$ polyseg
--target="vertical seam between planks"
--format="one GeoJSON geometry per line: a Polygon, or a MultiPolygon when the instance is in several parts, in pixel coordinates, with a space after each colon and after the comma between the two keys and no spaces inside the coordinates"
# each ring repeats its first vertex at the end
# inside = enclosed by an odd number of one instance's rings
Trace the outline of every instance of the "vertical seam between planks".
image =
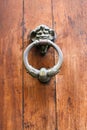
{"type": "MultiPolygon", "coordinates": [[[[56,87],[56,76],[54,80],[55,93],[55,121],[56,119],[55,124],[55,130],[58,130],[57,125],[57,103],[56,98],[57,100],[56,87]]],[[[51,7],[52,19],[52,27],[54,30],[54,18],[53,5],[53,0],[51,0],[51,7]]],[[[55,52],[53,52],[54,56],[54,64],[55,62],[55,52]]]]}
{"type": "Polygon", "coordinates": [[[52,27],[54,30],[54,20],[53,9],[53,0],[51,0],[51,7],[52,19],[52,27]]]}
{"type": "Polygon", "coordinates": [[[56,77],[55,79],[55,113],[56,123],[55,130],[58,130],[57,125],[58,127],[57,122],[58,119],[57,118],[57,96],[56,91],[57,93],[56,86],[56,77]]]}
{"type": "Polygon", "coordinates": [[[24,0],[22,0],[22,130],[24,130],[24,70],[23,59],[24,45],[24,0]]]}

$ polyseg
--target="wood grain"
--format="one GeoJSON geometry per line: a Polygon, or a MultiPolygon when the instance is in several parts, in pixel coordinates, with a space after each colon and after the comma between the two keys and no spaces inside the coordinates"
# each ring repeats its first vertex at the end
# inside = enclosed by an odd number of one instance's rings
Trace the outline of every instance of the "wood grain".
{"type": "MultiPolygon", "coordinates": [[[[45,0],[47,1],[42,0],[36,1],[38,0],[26,0],[20,1],[22,0],[17,1],[11,0],[5,1],[0,1],[0,91],[0,130],[87,130],[87,30],[87,0],[74,0],[76,1],[68,0],[45,0]],[[53,77],[51,81],[47,84],[42,84],[36,79],[29,75],[24,67],[22,60],[22,53],[29,43],[30,44],[27,40],[27,35],[40,24],[45,24],[50,27],[54,28],[57,34],[57,38],[56,42],[60,47],[64,55],[64,61],[61,69],[59,74],[55,77],[53,77]]],[[[54,51],[51,47],[45,57],[40,56],[39,52],[34,48],[30,51],[29,60],[30,62],[35,68],[40,69],[41,67],[45,67],[49,68],[52,67],[57,60],[56,52],[54,55],[54,51]]]]}
{"type": "MultiPolygon", "coordinates": [[[[54,77],[48,84],[43,84],[39,82],[39,81],[28,74],[24,68],[24,130],[54,130],[55,128],[55,81],[54,77]]],[[[51,5],[51,1],[49,0],[45,1],[41,0],[37,1],[38,0],[31,0],[33,1],[26,0],[24,6],[24,12],[25,30],[25,37],[24,42],[25,40],[24,47],[26,47],[29,43],[26,42],[27,36],[30,31],[34,29],[41,24],[45,24],[51,27],[52,27],[52,18],[51,5]]],[[[54,60],[53,49],[50,49],[46,56],[42,57],[40,55],[38,51],[34,49],[32,49],[30,54],[29,57],[30,62],[34,67],[39,69],[42,67],[46,67],[48,68],[54,65],[54,60]]]]}
{"type": "Polygon", "coordinates": [[[79,0],[72,1],[72,0],[62,0],[53,0],[53,8],[54,22],[54,26],[57,33],[57,43],[61,48],[63,52],[64,56],[64,60],[62,68],[60,72],[56,77],[56,92],[57,112],[57,129],[60,130],[87,130],[87,1],[79,0]]]}
{"type": "Polygon", "coordinates": [[[15,2],[15,0],[10,0],[6,1],[0,1],[0,130],[22,130],[22,48],[21,50],[22,44],[22,32],[21,24],[22,18],[22,4],[21,0],[15,2]]]}

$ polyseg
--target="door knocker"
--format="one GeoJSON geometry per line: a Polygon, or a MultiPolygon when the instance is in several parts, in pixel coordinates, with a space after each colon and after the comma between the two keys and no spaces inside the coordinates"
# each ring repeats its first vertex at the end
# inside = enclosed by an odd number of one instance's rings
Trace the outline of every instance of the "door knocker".
{"type": "Polygon", "coordinates": [[[34,77],[38,78],[41,82],[45,83],[49,81],[51,77],[57,74],[58,73],[63,61],[63,55],[61,50],[58,45],[57,45],[53,42],[55,38],[55,34],[54,30],[49,28],[49,27],[45,25],[41,25],[39,26],[34,30],[32,31],[30,35],[30,39],[32,40],[32,43],[28,45],[24,52],[23,57],[24,64],[30,75],[32,75],[34,77]],[[57,51],[58,55],[58,60],[57,64],[53,67],[49,69],[43,68],[42,68],[39,70],[33,67],[29,64],[28,57],[29,51],[30,51],[32,47],[33,47],[35,46],[39,47],[40,51],[41,54],[44,55],[46,54],[50,46],[51,46],[57,51]]]}

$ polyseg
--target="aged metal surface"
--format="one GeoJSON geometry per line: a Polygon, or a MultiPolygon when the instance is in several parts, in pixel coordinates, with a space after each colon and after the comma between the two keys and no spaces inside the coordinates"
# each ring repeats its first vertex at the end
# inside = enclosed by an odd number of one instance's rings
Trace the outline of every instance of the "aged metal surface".
{"type": "Polygon", "coordinates": [[[53,42],[49,40],[44,40],[40,39],[42,40],[36,40],[33,42],[25,49],[23,57],[24,62],[25,66],[28,71],[32,76],[37,78],[42,82],[48,82],[52,76],[53,76],[58,73],[63,61],[63,55],[61,49],[53,42]],[[56,49],[57,52],[59,56],[57,64],[53,67],[49,69],[43,68],[42,68],[39,70],[34,68],[29,64],[28,57],[29,52],[33,46],[39,46],[40,45],[47,45],[51,46],[55,49],[56,49]]]}
{"type": "MultiPolygon", "coordinates": [[[[43,1],[45,0],[22,0],[15,2],[15,0],[2,0],[0,3],[0,74],[1,72],[0,79],[0,130],[87,130],[87,0],[65,0],[49,0],[43,1]],[[22,64],[22,51],[24,50],[28,43],[22,39],[27,39],[27,34],[36,26],[41,24],[41,22],[55,29],[58,36],[56,43],[62,48],[64,56],[63,66],[62,67],[59,74],[52,78],[48,84],[42,84],[36,79],[29,75],[22,64]],[[21,2],[24,1],[24,3],[21,2]]],[[[36,51],[30,51],[29,57],[29,61],[34,67],[38,69],[43,67],[50,68],[55,64],[56,54],[54,56],[54,49],[50,47],[46,55],[42,57],[37,53],[37,49],[33,48],[36,51]]]]}
{"type": "Polygon", "coordinates": [[[35,27],[35,31],[34,29],[30,34],[29,36],[28,34],[28,38],[31,38],[32,42],[33,41],[41,39],[48,39],[52,41],[54,41],[55,37],[55,33],[54,30],[45,25],[42,25],[38,26],[36,29],[35,27]]]}
{"type": "MultiPolygon", "coordinates": [[[[47,39],[48,40],[54,41],[56,37],[56,35],[53,29],[52,29],[45,25],[41,25],[39,26],[32,31],[28,36],[28,39],[31,39],[33,41],[46,39],[45,40],[47,39]]],[[[40,45],[39,44],[38,49],[42,55],[45,55],[50,46],[46,44],[47,45],[40,45]]]]}
{"type": "MultiPolygon", "coordinates": [[[[55,99],[54,101],[55,93],[55,77],[52,78],[48,84],[43,84],[36,79],[35,79],[30,75],[27,73],[25,67],[24,69],[24,100],[25,104],[24,109],[24,130],[55,130],[56,115],[55,114],[55,99]]],[[[25,19],[25,26],[27,30],[26,31],[24,34],[24,39],[27,39],[27,36],[32,30],[33,29],[42,23],[43,23],[48,26],[53,28],[52,23],[52,16],[51,5],[51,1],[49,0],[43,1],[45,0],[38,0],[40,1],[34,0],[26,0],[24,5],[25,7],[25,11],[24,15],[25,19]]],[[[55,63],[54,57],[55,57],[53,48],[49,48],[49,50],[46,55],[42,57],[39,53],[39,51],[37,54],[37,49],[33,48],[30,52],[29,57],[29,61],[31,65],[38,69],[44,67],[48,68],[52,67],[55,63]],[[35,51],[32,50],[34,49],[35,51]]],[[[27,42],[24,42],[24,50],[28,44],[27,42]]]]}

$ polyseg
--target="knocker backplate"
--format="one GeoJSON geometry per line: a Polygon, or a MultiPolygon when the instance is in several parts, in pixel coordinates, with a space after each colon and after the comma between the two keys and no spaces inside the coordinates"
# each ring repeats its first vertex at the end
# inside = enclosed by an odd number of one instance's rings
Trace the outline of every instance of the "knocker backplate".
{"type": "MultiPolygon", "coordinates": [[[[28,39],[29,39],[33,42],[37,40],[39,41],[42,40],[49,40],[54,41],[55,39],[55,35],[56,37],[54,30],[49,28],[49,27],[45,25],[41,25],[39,26],[33,30],[30,34],[29,36],[28,34],[28,39]]],[[[48,45],[44,44],[46,45],[40,44],[41,45],[37,46],[38,49],[42,55],[45,55],[47,52],[50,46],[51,45],[48,45]]]]}

